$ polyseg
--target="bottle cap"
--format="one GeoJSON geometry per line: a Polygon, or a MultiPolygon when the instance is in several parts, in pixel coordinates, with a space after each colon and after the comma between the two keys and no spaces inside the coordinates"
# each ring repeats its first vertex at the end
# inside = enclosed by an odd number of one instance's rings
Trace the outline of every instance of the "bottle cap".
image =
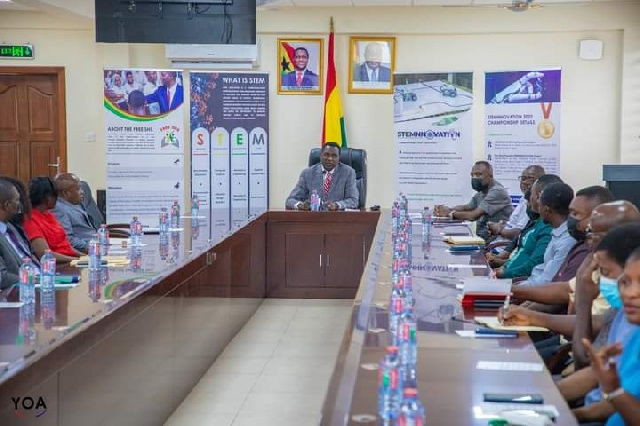
{"type": "Polygon", "coordinates": [[[408,387],[404,389],[404,396],[407,397],[417,397],[417,390],[416,388],[408,387]]]}
{"type": "Polygon", "coordinates": [[[398,352],[398,347],[396,346],[388,346],[386,349],[386,353],[389,354],[397,354],[398,352]]]}

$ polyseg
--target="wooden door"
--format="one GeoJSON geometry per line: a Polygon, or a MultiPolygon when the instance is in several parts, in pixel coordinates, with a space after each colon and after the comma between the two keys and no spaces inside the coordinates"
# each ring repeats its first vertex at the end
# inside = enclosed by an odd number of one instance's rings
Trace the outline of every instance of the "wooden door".
{"type": "Polygon", "coordinates": [[[64,68],[0,67],[0,174],[15,176],[25,182],[36,176],[55,176],[56,173],[66,171],[66,136],[64,96],[64,68]],[[59,164],[59,168],[54,165],[59,164]]]}

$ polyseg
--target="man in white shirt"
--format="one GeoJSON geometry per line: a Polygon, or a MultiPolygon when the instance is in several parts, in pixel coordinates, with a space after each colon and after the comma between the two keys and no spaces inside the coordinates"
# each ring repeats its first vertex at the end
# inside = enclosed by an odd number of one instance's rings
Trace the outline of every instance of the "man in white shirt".
{"type": "MultiPolygon", "coordinates": [[[[508,221],[492,222],[488,223],[488,227],[491,234],[497,237],[493,242],[511,241],[519,236],[521,231],[527,224],[529,220],[527,213],[528,202],[526,196],[522,196],[518,204],[513,211],[508,221]]],[[[524,170],[519,178],[520,184],[520,188],[523,194],[530,190],[534,182],[541,176],[545,174],[544,167],[537,165],[530,165],[524,170]]]]}

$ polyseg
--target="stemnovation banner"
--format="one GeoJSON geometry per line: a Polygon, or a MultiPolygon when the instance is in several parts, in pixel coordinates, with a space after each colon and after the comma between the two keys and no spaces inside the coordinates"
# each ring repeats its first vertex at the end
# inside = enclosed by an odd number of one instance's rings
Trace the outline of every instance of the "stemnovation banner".
{"type": "Polygon", "coordinates": [[[394,130],[397,154],[396,191],[404,193],[410,201],[420,206],[438,204],[451,205],[466,204],[472,193],[469,175],[472,163],[472,114],[473,92],[472,87],[473,73],[428,73],[394,74],[394,130]]]}
{"type": "Polygon", "coordinates": [[[494,175],[508,190],[515,203],[521,197],[518,178],[527,166],[536,164],[544,167],[547,173],[559,174],[560,134],[561,69],[548,69],[546,70],[497,72],[485,73],[485,93],[486,131],[485,138],[487,157],[494,167],[494,175]]]}
{"type": "Polygon", "coordinates": [[[107,166],[107,220],[111,223],[127,223],[136,214],[144,225],[157,226],[158,214],[163,206],[169,208],[176,198],[184,207],[184,147],[183,112],[184,94],[182,72],[173,70],[104,69],[104,102],[107,166]]]}
{"type": "Polygon", "coordinates": [[[191,106],[190,117],[192,142],[191,163],[191,190],[201,199],[201,208],[211,209],[213,232],[224,230],[241,223],[250,215],[258,215],[268,209],[268,130],[269,120],[268,97],[269,77],[267,73],[239,72],[214,73],[210,72],[191,73],[191,106]]]}

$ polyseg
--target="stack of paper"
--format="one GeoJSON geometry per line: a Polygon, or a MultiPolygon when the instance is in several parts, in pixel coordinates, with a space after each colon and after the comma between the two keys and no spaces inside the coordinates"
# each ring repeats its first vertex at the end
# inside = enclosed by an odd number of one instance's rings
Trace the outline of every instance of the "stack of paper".
{"type": "Polygon", "coordinates": [[[464,307],[487,308],[498,308],[503,302],[511,290],[512,283],[512,279],[494,279],[486,277],[464,277],[462,303],[464,307]]]}
{"type": "MultiPolygon", "coordinates": [[[[102,256],[101,260],[103,265],[105,264],[108,266],[126,266],[130,263],[129,259],[125,256],[121,256],[105,255],[107,256],[102,256]]],[[[71,266],[87,266],[89,261],[88,256],[83,256],[79,259],[71,261],[71,266]]]]}
{"type": "Polygon", "coordinates": [[[547,328],[535,326],[524,326],[504,325],[498,321],[497,316],[477,316],[473,319],[477,322],[495,330],[514,331],[539,331],[544,332],[549,331],[547,328]]]}
{"type": "Polygon", "coordinates": [[[443,241],[449,244],[456,245],[485,245],[485,240],[480,237],[476,236],[457,236],[447,235],[443,237],[443,241]]]}

